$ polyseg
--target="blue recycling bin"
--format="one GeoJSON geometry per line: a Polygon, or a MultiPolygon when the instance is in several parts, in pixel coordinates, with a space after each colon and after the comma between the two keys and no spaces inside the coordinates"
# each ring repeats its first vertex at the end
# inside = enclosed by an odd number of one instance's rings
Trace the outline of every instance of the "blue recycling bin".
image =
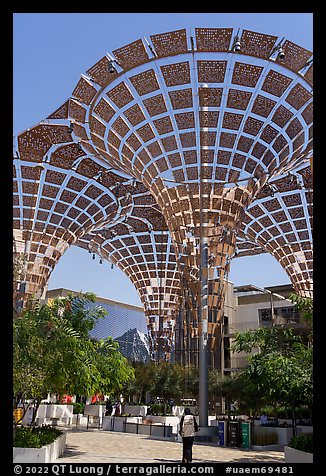
{"type": "Polygon", "coordinates": [[[220,420],[219,422],[218,420],[218,445],[221,446],[226,446],[227,444],[227,431],[228,421],[224,420],[220,420]]]}

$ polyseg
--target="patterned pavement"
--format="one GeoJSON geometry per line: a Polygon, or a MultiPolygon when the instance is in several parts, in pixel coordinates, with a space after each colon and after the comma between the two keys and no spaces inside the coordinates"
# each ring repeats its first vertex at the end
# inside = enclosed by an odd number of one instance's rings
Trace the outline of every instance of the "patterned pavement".
{"type": "MultiPolygon", "coordinates": [[[[145,435],[140,435],[91,429],[87,430],[74,428],[67,428],[66,452],[54,462],[59,463],[151,463],[156,464],[163,463],[180,463],[182,454],[182,443],[168,439],[149,437],[145,435]]],[[[284,451],[262,451],[232,448],[225,448],[219,447],[214,444],[195,443],[193,449],[193,463],[221,462],[236,463],[284,463],[284,451]]]]}

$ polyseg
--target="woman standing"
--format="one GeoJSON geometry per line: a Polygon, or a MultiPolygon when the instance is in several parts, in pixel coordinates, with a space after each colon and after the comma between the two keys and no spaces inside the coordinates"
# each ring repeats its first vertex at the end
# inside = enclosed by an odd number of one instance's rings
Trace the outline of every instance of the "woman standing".
{"type": "Polygon", "coordinates": [[[182,437],[183,441],[183,452],[182,463],[192,463],[192,448],[193,446],[195,433],[199,431],[198,425],[194,415],[193,416],[189,407],[184,410],[184,414],[181,418],[180,423],[180,430],[179,432],[182,437]]]}

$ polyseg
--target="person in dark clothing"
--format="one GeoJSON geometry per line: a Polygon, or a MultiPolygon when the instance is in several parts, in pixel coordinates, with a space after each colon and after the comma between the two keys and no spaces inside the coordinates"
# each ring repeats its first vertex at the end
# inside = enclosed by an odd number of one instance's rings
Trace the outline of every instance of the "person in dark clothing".
{"type": "Polygon", "coordinates": [[[192,463],[192,448],[193,446],[195,433],[199,431],[198,425],[194,415],[192,415],[190,408],[185,408],[184,414],[181,418],[180,423],[180,428],[179,432],[182,437],[183,441],[183,450],[182,463],[192,463]]]}
{"type": "Polygon", "coordinates": [[[106,407],[105,416],[111,416],[113,408],[113,407],[112,403],[110,399],[107,399],[106,402],[106,407]]]}

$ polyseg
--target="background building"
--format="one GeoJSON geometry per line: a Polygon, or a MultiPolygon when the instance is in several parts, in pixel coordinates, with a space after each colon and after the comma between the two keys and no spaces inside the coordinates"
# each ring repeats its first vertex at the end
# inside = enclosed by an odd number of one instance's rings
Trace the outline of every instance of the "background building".
{"type": "Polygon", "coordinates": [[[222,332],[223,337],[221,355],[222,360],[221,367],[224,373],[228,374],[246,366],[247,362],[247,354],[243,353],[232,353],[229,349],[236,332],[242,331],[253,330],[263,327],[275,325],[276,326],[289,327],[302,330],[305,326],[300,323],[300,315],[289,297],[294,291],[294,287],[290,284],[260,288],[252,284],[234,287],[232,283],[228,283],[227,299],[228,305],[225,310],[224,321],[222,332]]]}
{"type": "MultiPolygon", "coordinates": [[[[290,284],[260,288],[252,284],[239,286],[235,286],[229,280],[227,287],[223,324],[220,328],[218,339],[217,352],[214,359],[215,366],[225,374],[229,374],[246,366],[247,360],[247,354],[232,353],[229,348],[236,332],[257,329],[265,326],[278,325],[302,329],[299,319],[299,314],[292,303],[288,298],[290,294],[294,292],[293,286],[290,284]]],[[[111,300],[101,297],[97,297],[96,302],[88,304],[91,306],[101,305],[109,312],[105,318],[98,321],[95,327],[91,332],[91,336],[97,339],[103,339],[110,335],[119,342],[121,352],[131,361],[148,362],[150,358],[149,342],[145,315],[142,307],[111,300]]],[[[171,360],[175,362],[191,363],[193,359],[188,354],[180,361],[180,354],[182,350],[179,346],[179,339],[176,337],[171,360]]],[[[45,293],[45,300],[60,297],[66,297],[69,292],[78,293],[64,288],[49,290],[45,293]]]]}
{"type": "MultiPolygon", "coordinates": [[[[110,335],[115,339],[121,336],[131,329],[136,329],[143,333],[147,333],[147,329],[144,311],[142,307],[128,304],[99,297],[97,297],[95,303],[88,304],[88,306],[96,306],[100,305],[107,310],[108,314],[104,319],[100,319],[94,328],[91,332],[91,336],[97,339],[103,339],[110,335]]],[[[78,292],[62,288],[51,290],[46,291],[46,300],[61,297],[66,297],[70,293],[78,294],[78,292]]]]}

